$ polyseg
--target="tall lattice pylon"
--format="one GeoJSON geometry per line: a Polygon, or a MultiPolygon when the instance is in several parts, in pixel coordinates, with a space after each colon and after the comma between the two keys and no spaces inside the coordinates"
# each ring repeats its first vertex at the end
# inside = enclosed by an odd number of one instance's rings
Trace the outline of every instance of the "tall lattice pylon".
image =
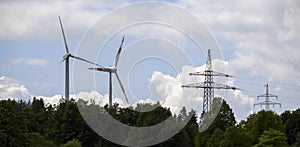
{"type": "Polygon", "coordinates": [[[274,102],[270,101],[270,98],[276,98],[276,100],[278,100],[278,96],[276,95],[270,94],[269,91],[269,85],[267,84],[265,85],[266,89],[265,87],[266,90],[266,93],[261,95],[257,96],[258,101],[260,97],[261,98],[265,98],[265,101],[263,102],[259,102],[254,104],[254,108],[257,104],[258,105],[262,106],[263,105],[265,106],[265,110],[270,110],[270,104],[271,106],[272,104],[274,109],[275,105],[279,105],[281,108],[281,103],[274,102]]]}
{"type": "Polygon", "coordinates": [[[205,71],[203,72],[190,73],[189,75],[198,76],[204,76],[204,82],[200,83],[189,84],[187,85],[182,85],[183,88],[202,88],[204,89],[203,100],[203,110],[201,116],[202,117],[203,117],[205,113],[211,110],[212,103],[211,102],[211,101],[214,97],[214,89],[228,89],[237,90],[240,88],[232,87],[232,86],[215,83],[213,79],[214,76],[229,77],[233,77],[233,76],[226,74],[213,71],[212,66],[211,56],[210,49],[208,49],[208,52],[206,66],[205,71]]]}

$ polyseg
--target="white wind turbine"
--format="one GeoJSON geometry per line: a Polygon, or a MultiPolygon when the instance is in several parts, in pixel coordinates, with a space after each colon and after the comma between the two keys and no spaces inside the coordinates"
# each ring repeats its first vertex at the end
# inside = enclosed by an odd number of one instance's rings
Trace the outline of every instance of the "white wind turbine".
{"type": "Polygon", "coordinates": [[[87,69],[100,71],[104,72],[108,72],[109,74],[109,107],[113,106],[112,105],[112,74],[114,73],[116,76],[119,84],[124,95],[127,102],[128,103],[129,103],[126,95],[125,90],[121,81],[118,75],[117,70],[117,66],[121,51],[122,51],[122,46],[124,41],[124,37],[123,36],[121,44],[119,48],[116,56],[115,59],[114,65],[110,67],[91,68],[89,68],[87,69]]]}
{"type": "Polygon", "coordinates": [[[101,65],[97,64],[82,58],[72,55],[69,51],[69,49],[67,43],[66,38],[63,27],[62,22],[60,18],[61,17],[57,17],[59,18],[59,21],[63,37],[66,51],[66,53],[63,57],[63,61],[62,59],[59,63],[60,65],[64,60],[66,64],[65,65],[65,99],[68,100],[69,100],[69,58],[71,57],[75,59],[76,59],[92,64],[102,67],[101,65]]]}

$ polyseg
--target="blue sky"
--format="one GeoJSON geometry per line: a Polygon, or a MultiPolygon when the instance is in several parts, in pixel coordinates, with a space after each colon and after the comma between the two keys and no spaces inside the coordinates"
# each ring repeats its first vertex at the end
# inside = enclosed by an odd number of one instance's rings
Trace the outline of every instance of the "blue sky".
{"type": "MultiPolygon", "coordinates": [[[[229,98],[225,98],[237,112],[239,119],[244,118],[247,114],[260,110],[252,107],[256,101],[256,96],[264,93],[264,84],[270,83],[270,92],[279,96],[278,102],[282,102],[282,108],[274,109],[279,113],[285,110],[299,108],[300,100],[300,64],[300,44],[299,36],[300,30],[300,3],[296,1],[241,1],[233,0],[229,2],[202,0],[177,0],[167,2],[176,7],[181,8],[192,14],[204,23],[214,36],[220,48],[212,51],[214,59],[221,58],[222,67],[216,66],[215,70],[222,70],[226,69],[227,73],[235,75],[236,78],[226,80],[227,84],[241,88],[240,92],[226,92],[229,98]]],[[[118,8],[134,3],[134,1],[42,1],[1,1],[0,32],[0,74],[1,80],[0,87],[1,99],[12,97],[45,96],[48,102],[54,102],[64,94],[64,63],[55,68],[56,64],[60,61],[65,53],[63,42],[57,16],[61,16],[64,26],[70,50],[74,55],[79,55],[83,39],[88,31],[106,16],[114,12],[118,8]]],[[[162,26],[153,24],[135,25],[123,29],[112,36],[105,46],[96,54],[98,58],[88,58],[105,66],[112,65],[122,36],[126,35],[123,52],[121,55],[119,69],[121,79],[127,90],[137,98],[130,103],[142,100],[146,101],[149,97],[155,100],[166,100],[166,105],[171,107],[176,99],[167,99],[173,96],[172,91],[177,89],[179,84],[191,82],[198,79],[192,78],[188,79],[188,72],[202,69],[205,63],[206,44],[202,44],[201,51],[197,50],[197,46],[191,41],[187,35],[171,27],[162,26]],[[154,55],[168,58],[168,56],[177,57],[178,61],[174,60],[175,68],[167,61],[151,58],[136,64],[132,70],[129,82],[126,78],[127,67],[131,67],[128,60],[132,57],[142,56],[145,51],[138,51],[139,43],[143,43],[154,55]],[[150,49],[157,46],[162,48],[161,52],[150,49]],[[182,58],[188,56],[189,60],[182,58]]],[[[104,99],[107,94],[107,73],[91,73],[95,81],[96,88],[87,87],[83,84],[71,89],[71,93],[76,95],[81,92],[88,92],[84,94],[93,97],[95,93],[88,95],[93,90],[98,91],[97,96],[104,99]]],[[[153,11],[138,11],[145,21],[150,14],[169,20],[176,19],[180,13],[168,13],[158,8],[153,11]]],[[[127,23],[131,16],[118,14],[112,21],[119,23],[127,23]]],[[[119,101],[124,102],[118,86],[114,78],[115,94],[119,101]]],[[[118,24],[112,24],[107,28],[101,28],[102,36],[108,36],[104,33],[118,24]]],[[[202,27],[189,25],[189,29],[201,32],[202,27]]],[[[71,71],[74,65],[80,64],[71,59],[71,71]]],[[[82,79],[89,80],[88,76],[82,73],[82,79]]],[[[203,92],[191,92],[201,97],[203,92]]],[[[188,20],[178,20],[178,23],[190,22],[188,20]]],[[[84,68],[91,67],[87,64],[83,64],[84,68]]],[[[197,102],[201,104],[201,100],[196,98],[197,102]]],[[[97,46],[96,51],[100,50],[100,46],[97,46]]],[[[204,43],[205,38],[201,38],[204,43]]]]}

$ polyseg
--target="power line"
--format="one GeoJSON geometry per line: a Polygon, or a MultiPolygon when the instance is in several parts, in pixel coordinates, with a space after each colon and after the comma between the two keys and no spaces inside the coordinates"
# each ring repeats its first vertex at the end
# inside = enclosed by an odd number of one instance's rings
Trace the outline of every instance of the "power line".
{"type": "MultiPolygon", "coordinates": [[[[255,52],[253,52],[242,50],[236,49],[233,51],[222,51],[223,54],[228,54],[232,55],[234,53],[238,52],[242,54],[254,57],[264,58],[264,59],[268,58],[269,59],[281,61],[292,62],[296,63],[299,62],[300,64],[300,60],[289,60],[282,58],[271,57],[255,54],[255,52]]],[[[300,91],[300,86],[297,86],[283,83],[275,82],[269,82],[269,83],[278,85],[282,88],[287,89],[298,91],[300,91]]],[[[266,84],[264,83],[267,81],[264,81],[252,79],[241,77],[234,77],[237,79],[241,79],[246,80],[252,83],[266,84]]],[[[213,49],[212,51],[214,51],[213,49]]]]}
{"type": "Polygon", "coordinates": [[[272,60],[282,61],[289,62],[296,62],[300,63],[300,61],[298,60],[293,59],[289,60],[285,59],[287,58],[270,57],[271,56],[258,55],[257,53],[248,51],[240,50],[236,49],[233,51],[222,51],[223,54],[228,54],[232,55],[234,53],[240,53],[241,55],[245,55],[249,56],[262,58],[272,60]]]}
{"type": "MultiPolygon", "coordinates": [[[[269,83],[278,85],[279,87],[280,85],[280,88],[288,89],[296,91],[300,91],[300,87],[298,86],[287,84],[285,84],[277,82],[269,82],[269,83]],[[299,88],[294,88],[297,87],[299,88]]],[[[243,77],[235,77],[236,79],[245,80],[243,81],[248,81],[247,83],[259,84],[261,85],[265,83],[265,81],[258,80],[245,78],[243,77]]],[[[240,81],[236,81],[234,82],[238,82],[240,81]]],[[[271,85],[270,87],[272,87],[271,85]]]]}

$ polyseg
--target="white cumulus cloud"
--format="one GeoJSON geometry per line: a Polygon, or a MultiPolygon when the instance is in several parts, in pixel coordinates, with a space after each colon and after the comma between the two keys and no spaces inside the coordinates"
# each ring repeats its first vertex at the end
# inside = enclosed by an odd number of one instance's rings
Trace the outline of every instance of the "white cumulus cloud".
{"type": "MultiPolygon", "coordinates": [[[[25,85],[18,81],[12,78],[6,76],[2,76],[1,78],[0,76],[0,100],[12,99],[19,100],[27,100],[25,101],[31,100],[32,102],[33,97],[40,98],[44,100],[45,104],[58,104],[60,99],[64,98],[65,97],[61,94],[55,94],[51,96],[35,95],[31,94],[29,90],[27,89],[25,85]]],[[[82,99],[89,102],[93,100],[98,104],[101,106],[108,104],[108,95],[103,95],[97,92],[98,91],[91,90],[93,91],[85,92],[80,92],[76,94],[72,94],[71,93],[70,98],[76,99],[74,100],[82,99]]],[[[123,99],[119,98],[113,98],[113,102],[117,103],[121,106],[127,106],[123,99]]]]}
{"type": "MultiPolygon", "coordinates": [[[[159,95],[157,96],[163,97],[162,106],[169,107],[172,112],[177,114],[182,108],[184,105],[188,110],[192,109],[197,111],[199,116],[202,111],[203,93],[203,89],[189,88],[182,88],[181,85],[203,82],[204,78],[200,76],[194,77],[196,76],[190,76],[189,73],[198,72],[204,71],[205,65],[199,67],[185,66],[182,67],[182,72],[175,77],[156,71],[154,71],[150,80],[150,84],[157,88],[155,92],[159,95]]],[[[221,97],[227,101],[234,112],[237,119],[240,120],[246,118],[248,114],[253,111],[253,107],[254,99],[241,91],[225,90],[227,91],[221,90],[215,90],[215,96],[221,97]]],[[[215,71],[224,70],[225,66],[230,66],[230,63],[218,59],[214,59],[212,63],[215,71]]],[[[223,79],[225,80],[218,80],[221,82],[225,81],[227,83],[220,83],[223,84],[227,84],[234,87],[234,79],[227,79],[229,80],[223,79]]]]}
{"type": "Polygon", "coordinates": [[[24,100],[28,100],[32,97],[31,96],[28,89],[20,82],[16,80],[9,77],[3,76],[1,77],[0,78],[0,100],[7,99],[15,99],[20,100],[20,99],[24,100]]]}

